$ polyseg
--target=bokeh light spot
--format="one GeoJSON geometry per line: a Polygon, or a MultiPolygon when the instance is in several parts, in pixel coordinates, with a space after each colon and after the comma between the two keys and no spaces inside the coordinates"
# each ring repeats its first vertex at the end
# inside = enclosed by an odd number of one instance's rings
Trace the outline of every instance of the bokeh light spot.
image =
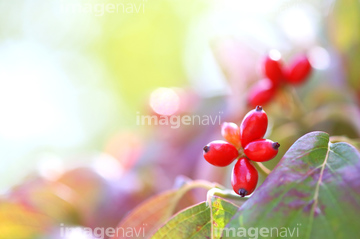
{"type": "Polygon", "coordinates": [[[309,60],[312,66],[313,67],[320,70],[323,70],[328,68],[330,64],[330,56],[326,49],[322,48],[322,47],[317,46],[313,48],[312,48],[309,53],[309,60]]]}
{"type": "Polygon", "coordinates": [[[154,112],[161,115],[172,115],[178,111],[180,104],[180,99],[178,95],[173,89],[161,87],[155,90],[151,93],[150,100],[150,105],[154,112]]]}
{"type": "Polygon", "coordinates": [[[269,56],[272,60],[277,61],[281,59],[281,54],[278,50],[272,49],[271,51],[270,49],[269,56]]]}

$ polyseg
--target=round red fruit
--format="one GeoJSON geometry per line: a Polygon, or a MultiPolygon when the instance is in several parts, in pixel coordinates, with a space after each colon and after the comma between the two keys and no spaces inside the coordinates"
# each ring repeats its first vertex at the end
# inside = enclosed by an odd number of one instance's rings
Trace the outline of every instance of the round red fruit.
{"type": "Polygon", "coordinates": [[[307,78],[310,74],[312,69],[311,65],[307,57],[306,56],[303,56],[299,57],[295,60],[294,61],[286,72],[285,75],[284,79],[289,83],[295,85],[303,83],[307,78]]]}
{"type": "Polygon", "coordinates": [[[277,155],[279,146],[281,145],[277,142],[274,142],[268,139],[261,139],[250,142],[244,149],[245,154],[250,160],[258,162],[262,162],[267,161],[272,159],[277,155]]]}
{"type": "Polygon", "coordinates": [[[232,144],[238,149],[242,148],[241,147],[240,136],[240,130],[238,125],[234,123],[230,122],[224,122],[221,127],[221,133],[225,140],[232,144]]]}
{"type": "Polygon", "coordinates": [[[252,107],[256,107],[258,105],[265,105],[271,101],[274,97],[276,93],[277,87],[268,79],[266,78],[259,81],[252,86],[249,90],[248,97],[247,96],[248,105],[252,107]]]}
{"type": "Polygon", "coordinates": [[[263,70],[264,71],[264,75],[270,79],[274,85],[279,85],[283,78],[282,64],[281,59],[281,55],[278,51],[274,50],[272,50],[266,58],[265,58],[263,70]]]}
{"type": "Polygon", "coordinates": [[[260,106],[256,106],[256,108],[247,113],[244,118],[240,125],[240,131],[241,141],[242,147],[244,147],[249,143],[252,141],[263,138],[266,132],[268,123],[268,119],[266,114],[262,107],[260,106]]]}
{"type": "Polygon", "coordinates": [[[243,197],[250,194],[255,190],[258,180],[258,173],[256,169],[252,164],[246,157],[242,157],[237,161],[232,170],[231,179],[231,183],[234,191],[238,194],[243,197]]]}
{"type": "Polygon", "coordinates": [[[220,140],[216,140],[211,142],[203,148],[203,155],[206,160],[207,161],[211,164],[215,166],[224,167],[229,165],[237,158],[239,154],[237,148],[236,150],[235,146],[225,141],[220,140]]]}

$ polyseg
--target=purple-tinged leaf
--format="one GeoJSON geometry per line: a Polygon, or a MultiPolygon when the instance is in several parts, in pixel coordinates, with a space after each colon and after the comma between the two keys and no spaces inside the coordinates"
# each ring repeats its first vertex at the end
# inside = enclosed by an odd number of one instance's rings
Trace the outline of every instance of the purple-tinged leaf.
{"type": "Polygon", "coordinates": [[[247,202],[243,204],[227,226],[224,238],[237,238],[247,233],[246,237],[252,237],[248,234],[257,232],[258,238],[274,238],[281,237],[289,238],[293,237],[302,238],[324,238],[328,239],[337,238],[353,238],[360,233],[360,227],[357,220],[360,213],[360,154],[354,147],[346,143],[329,143],[329,134],[322,132],[312,132],[302,137],[294,143],[276,167],[261,186],[257,189],[247,202]]]}

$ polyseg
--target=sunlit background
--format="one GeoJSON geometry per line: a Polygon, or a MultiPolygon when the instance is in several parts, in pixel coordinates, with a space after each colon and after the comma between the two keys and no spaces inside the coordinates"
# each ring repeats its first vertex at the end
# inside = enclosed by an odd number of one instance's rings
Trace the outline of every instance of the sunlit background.
{"type": "MultiPolygon", "coordinates": [[[[139,131],[144,129],[136,125],[136,112],[143,110],[148,94],[158,87],[188,87],[203,96],[223,95],[230,90],[211,50],[211,42],[221,37],[233,37],[242,39],[254,51],[260,54],[271,48],[288,50],[299,45],[304,49],[317,43],[322,18],[330,6],[322,1],[136,1],[89,1],[65,0],[61,1],[25,0],[8,1],[2,0],[0,4],[1,17],[0,68],[0,157],[1,191],[5,190],[36,168],[53,167],[47,162],[53,162],[57,168],[66,161],[73,161],[73,155],[94,154],[102,151],[109,137],[118,132],[130,130],[139,131]],[[110,13],[94,4],[125,3],[125,13],[121,6],[119,12],[110,13]],[[130,5],[141,8],[138,13],[130,5]],[[92,4],[91,10],[86,4],[92,4]]],[[[322,61],[316,63],[319,68],[324,69],[330,64],[327,51],[317,46],[314,50],[315,58],[320,54],[322,61]]],[[[156,101],[167,101],[156,90],[151,97],[150,105],[156,109],[156,101]]]]}
{"type": "MultiPolygon", "coordinates": [[[[171,169],[174,175],[168,179],[164,167],[168,167],[175,154],[193,161],[201,159],[201,145],[219,136],[220,126],[202,127],[181,127],[177,130],[138,124],[136,116],[141,115],[207,114],[215,115],[222,110],[224,118],[238,123],[246,110],[244,93],[251,84],[261,78],[259,71],[261,58],[271,50],[272,57],[279,57],[280,52],[285,60],[291,59],[294,54],[306,52],[314,69],[313,80],[299,89],[299,95],[310,108],[319,106],[310,101],[316,94],[320,104],[331,97],[336,101],[345,102],[354,101],[354,96],[338,93],[344,88],[359,92],[360,73],[354,62],[359,62],[359,46],[360,32],[355,30],[359,25],[359,1],[261,0],[252,1],[238,0],[100,0],[0,0],[0,194],[6,194],[11,188],[37,175],[50,181],[60,179],[67,170],[85,166],[107,180],[121,180],[131,183],[120,186],[129,190],[138,187],[149,194],[151,181],[165,183],[159,190],[171,187],[178,171],[186,175],[191,166],[185,164],[171,169]],[[106,9],[110,5],[121,4],[125,7],[106,9]],[[141,184],[141,179],[149,177],[146,186],[141,184]],[[151,168],[155,161],[160,166],[151,168]]],[[[192,169],[190,175],[207,178],[211,173],[192,169]]],[[[350,137],[358,137],[359,132],[350,128],[344,134],[350,137]]],[[[336,126],[321,125],[320,129],[326,129],[340,132],[336,126]]],[[[146,198],[138,196],[139,201],[146,198]]]]}

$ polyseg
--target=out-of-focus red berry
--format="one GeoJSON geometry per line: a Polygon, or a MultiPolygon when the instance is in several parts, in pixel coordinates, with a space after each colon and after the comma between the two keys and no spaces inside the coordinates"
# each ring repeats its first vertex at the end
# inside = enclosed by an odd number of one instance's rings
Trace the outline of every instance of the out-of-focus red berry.
{"type": "Polygon", "coordinates": [[[266,78],[261,80],[256,83],[249,89],[247,98],[248,104],[249,106],[253,108],[257,106],[258,105],[265,105],[271,101],[274,97],[276,93],[277,89],[277,87],[268,79],[266,78]]]}
{"type": "Polygon", "coordinates": [[[263,72],[266,77],[276,86],[278,86],[281,82],[283,78],[283,74],[281,56],[279,52],[272,50],[269,54],[265,59],[264,63],[263,64],[263,72]]]}
{"type": "Polygon", "coordinates": [[[285,70],[285,74],[284,79],[285,81],[291,84],[296,85],[300,84],[306,81],[312,70],[311,64],[310,63],[307,57],[303,55],[304,56],[300,56],[295,59],[287,70],[285,70]]]}

